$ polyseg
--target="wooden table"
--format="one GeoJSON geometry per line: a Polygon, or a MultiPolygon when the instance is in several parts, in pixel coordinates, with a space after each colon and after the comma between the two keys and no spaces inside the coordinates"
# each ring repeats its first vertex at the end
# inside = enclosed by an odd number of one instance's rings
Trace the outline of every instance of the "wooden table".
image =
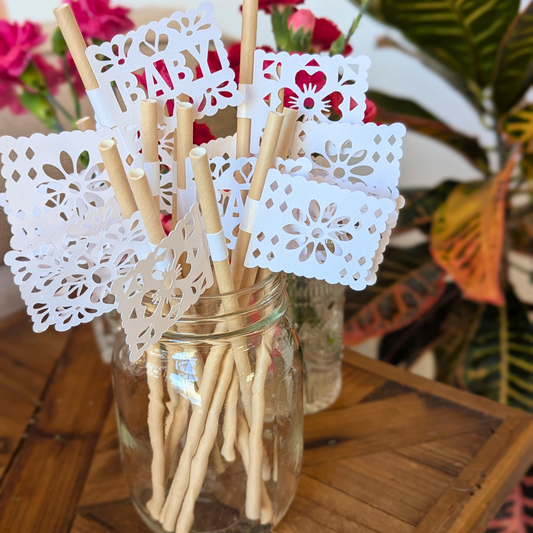
{"type": "MultiPolygon", "coordinates": [[[[408,533],[481,532],[533,459],[533,418],[524,413],[427,380],[347,351],[345,356],[343,393],[332,409],[306,418],[304,465],[297,496],[285,519],[276,527],[276,533],[408,533]]],[[[19,315],[0,324],[0,533],[148,533],[130,503],[120,464],[109,370],[98,358],[90,326],[82,326],[69,333],[48,332],[38,335],[32,333],[26,316],[19,315]]]]}

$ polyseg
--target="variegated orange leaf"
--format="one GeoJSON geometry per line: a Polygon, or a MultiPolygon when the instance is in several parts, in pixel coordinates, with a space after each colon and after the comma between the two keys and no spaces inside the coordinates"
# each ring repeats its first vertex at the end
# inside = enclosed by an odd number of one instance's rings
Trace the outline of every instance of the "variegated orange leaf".
{"type": "Polygon", "coordinates": [[[434,214],[430,241],[432,255],[436,263],[444,269],[461,289],[465,297],[476,301],[490,303],[494,305],[503,305],[504,299],[500,282],[500,267],[504,234],[506,195],[510,178],[517,161],[518,153],[515,152],[503,170],[489,182],[477,182],[458,185],[434,214]]]}

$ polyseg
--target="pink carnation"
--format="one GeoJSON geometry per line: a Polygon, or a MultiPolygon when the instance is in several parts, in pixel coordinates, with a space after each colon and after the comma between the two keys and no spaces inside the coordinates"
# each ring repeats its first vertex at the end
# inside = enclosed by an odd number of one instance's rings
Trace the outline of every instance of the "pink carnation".
{"type": "Polygon", "coordinates": [[[127,17],[131,9],[122,6],[110,7],[110,0],[63,0],[70,5],[84,38],[88,40],[96,39],[102,41],[108,41],[118,34],[125,33],[134,27],[133,21],[127,17]]]}
{"type": "Polygon", "coordinates": [[[316,18],[313,13],[309,10],[305,9],[300,9],[302,10],[297,10],[289,17],[287,22],[290,30],[295,33],[301,28],[303,27],[304,33],[313,32],[314,28],[315,28],[316,18]]]}
{"type": "Polygon", "coordinates": [[[26,21],[22,26],[16,22],[10,23],[5,20],[0,20],[0,78],[7,80],[14,80],[20,76],[24,71],[33,57],[33,49],[45,41],[45,37],[41,32],[41,26],[26,21]]]}
{"type": "Polygon", "coordinates": [[[0,109],[8,107],[13,114],[23,114],[27,111],[20,102],[13,83],[0,80],[0,109]]]}

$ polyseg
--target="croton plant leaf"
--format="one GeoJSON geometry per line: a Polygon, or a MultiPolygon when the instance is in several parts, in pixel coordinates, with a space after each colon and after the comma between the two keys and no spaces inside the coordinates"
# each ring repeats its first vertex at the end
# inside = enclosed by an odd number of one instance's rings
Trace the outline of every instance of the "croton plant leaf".
{"type": "Polygon", "coordinates": [[[419,105],[411,100],[398,98],[375,91],[368,91],[367,96],[376,104],[378,112],[376,119],[378,123],[391,124],[395,122],[403,122],[407,128],[429,136],[448,145],[456,150],[484,173],[488,172],[487,154],[475,138],[467,136],[452,129],[419,105]]]}
{"type": "Polygon", "coordinates": [[[497,306],[486,304],[480,314],[470,343],[466,351],[463,365],[462,376],[464,384],[469,391],[508,405],[533,412],[533,326],[529,321],[525,306],[520,302],[512,291],[508,289],[504,305],[497,306]]]}
{"type": "Polygon", "coordinates": [[[518,13],[520,0],[471,0],[467,2],[458,0],[433,0],[429,2],[418,0],[381,0],[370,4],[376,4],[369,11],[383,20],[401,30],[405,36],[435,58],[481,87],[485,87],[491,79],[499,44],[510,24],[518,13]]]}
{"type": "Polygon", "coordinates": [[[517,485],[512,493],[507,498],[504,504],[496,516],[490,523],[486,533],[533,533],[533,465],[517,485]]]}
{"type": "Polygon", "coordinates": [[[507,31],[500,45],[495,70],[493,84],[493,99],[499,112],[504,113],[517,104],[533,82],[533,1],[515,18],[507,31]]]}
{"type": "Polygon", "coordinates": [[[516,164],[518,155],[516,151],[503,170],[490,181],[465,183],[457,186],[434,214],[430,237],[431,252],[435,262],[445,270],[462,290],[465,297],[476,301],[502,305],[504,298],[500,285],[500,267],[505,225],[505,216],[506,194],[510,178],[516,164]]]}
{"type": "Polygon", "coordinates": [[[383,262],[380,266],[377,283],[358,292],[348,290],[345,310],[347,322],[345,327],[344,344],[349,345],[357,344],[369,338],[387,333],[405,326],[427,311],[440,298],[445,286],[443,272],[434,264],[425,245],[410,249],[404,249],[389,247],[385,253],[383,262]]]}
{"type": "MultiPolygon", "coordinates": [[[[502,122],[502,127],[506,134],[514,141],[524,143],[528,142],[533,136],[533,103],[525,107],[507,115],[502,122]]],[[[532,35],[533,33],[533,24],[532,26],[532,35]]]]}
{"type": "Polygon", "coordinates": [[[426,225],[431,223],[434,213],[459,183],[453,180],[446,180],[433,189],[427,190],[403,190],[402,194],[406,200],[405,205],[400,211],[397,227],[398,230],[406,230],[426,225]]]}

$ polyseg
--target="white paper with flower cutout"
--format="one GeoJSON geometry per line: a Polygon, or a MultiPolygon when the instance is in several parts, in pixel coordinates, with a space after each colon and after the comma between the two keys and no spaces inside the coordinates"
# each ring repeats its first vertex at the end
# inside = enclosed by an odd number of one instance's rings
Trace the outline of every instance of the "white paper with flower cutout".
{"type": "MultiPolygon", "coordinates": [[[[234,159],[227,158],[223,156],[210,157],[210,165],[219,211],[228,249],[233,250],[235,246],[245,202],[249,191],[257,160],[255,157],[234,159]]],[[[303,158],[298,160],[275,158],[275,168],[279,169],[281,173],[293,176],[302,176],[308,179],[311,169],[311,161],[303,158]]],[[[194,176],[190,159],[186,159],[186,166],[187,181],[185,193],[186,201],[185,205],[191,205],[197,201],[197,190],[194,180],[194,176]]]]}
{"type": "Polygon", "coordinates": [[[148,347],[159,340],[162,336],[190,307],[196,303],[201,295],[213,282],[207,241],[200,214],[198,204],[194,204],[191,210],[169,235],[143,260],[139,262],[127,275],[116,280],[112,286],[112,292],[116,296],[128,345],[130,349],[130,360],[134,362],[139,359],[148,347]],[[187,270],[182,270],[183,264],[187,270]]]}
{"type": "Polygon", "coordinates": [[[221,38],[221,31],[216,27],[213,15],[214,6],[206,2],[184,13],[178,12],[157,22],[152,22],[124,35],[117,35],[109,42],[87,47],[86,54],[99,85],[98,89],[87,92],[99,121],[104,125],[117,127],[131,153],[138,153],[141,147],[140,134],[140,100],[147,98],[158,100],[158,120],[164,137],[174,131],[176,124],[174,109],[177,96],[186,95],[193,104],[195,119],[214,115],[218,110],[241,104],[242,96],[238,91],[221,38]],[[212,73],[208,64],[208,54],[210,47],[218,54],[222,68],[212,73]]]}
{"type": "Polygon", "coordinates": [[[404,124],[378,125],[373,123],[363,124],[331,124],[307,122],[297,123],[290,151],[293,158],[307,157],[312,160],[313,167],[312,174],[315,181],[333,184],[352,190],[360,190],[378,197],[395,199],[399,197],[398,184],[400,173],[400,160],[402,156],[402,139],[406,131],[404,124]]]}
{"type": "MultiPolygon", "coordinates": [[[[29,137],[14,138],[9,136],[0,137],[0,149],[3,166],[2,175],[6,180],[5,201],[8,207],[8,220],[12,229],[11,245],[13,249],[22,250],[37,242],[50,237],[80,220],[92,210],[103,207],[114,195],[106,170],[100,171],[99,166],[102,162],[98,146],[101,141],[112,138],[115,134],[110,128],[101,128],[96,131],[75,131],[49,135],[35,134],[29,137]],[[86,157],[90,159],[85,169],[86,157]]],[[[120,144],[119,149],[125,161],[127,154],[120,144]]]]}
{"type": "Polygon", "coordinates": [[[299,118],[303,121],[330,122],[345,122],[353,124],[362,123],[366,109],[365,96],[368,86],[366,79],[370,61],[366,56],[353,57],[295,54],[267,52],[259,49],[255,51],[253,84],[242,87],[245,99],[239,107],[238,116],[251,119],[251,136],[250,149],[252,153],[257,153],[269,111],[276,111],[283,103],[285,98],[289,107],[299,110],[299,118]],[[332,112],[335,109],[341,117],[333,117],[332,112]]]}
{"type": "Polygon", "coordinates": [[[136,213],[128,220],[122,220],[116,200],[112,198],[102,207],[91,212],[76,224],[60,232],[52,239],[37,242],[23,251],[9,251],[5,257],[5,263],[10,266],[32,319],[34,331],[41,332],[54,325],[56,330],[63,331],[92,319],[116,308],[116,300],[109,290],[113,281],[132,270],[138,261],[145,258],[151,250],[140,215],[136,213]]]}
{"type": "Polygon", "coordinates": [[[308,181],[304,178],[284,175],[276,170],[270,170],[253,222],[252,236],[245,261],[245,266],[267,268],[273,271],[283,271],[305,277],[324,280],[330,283],[348,285],[355,290],[360,290],[375,281],[375,271],[374,258],[379,249],[382,235],[387,231],[389,218],[396,210],[396,202],[387,198],[377,198],[360,191],[349,191],[330,184],[308,181]]]}

